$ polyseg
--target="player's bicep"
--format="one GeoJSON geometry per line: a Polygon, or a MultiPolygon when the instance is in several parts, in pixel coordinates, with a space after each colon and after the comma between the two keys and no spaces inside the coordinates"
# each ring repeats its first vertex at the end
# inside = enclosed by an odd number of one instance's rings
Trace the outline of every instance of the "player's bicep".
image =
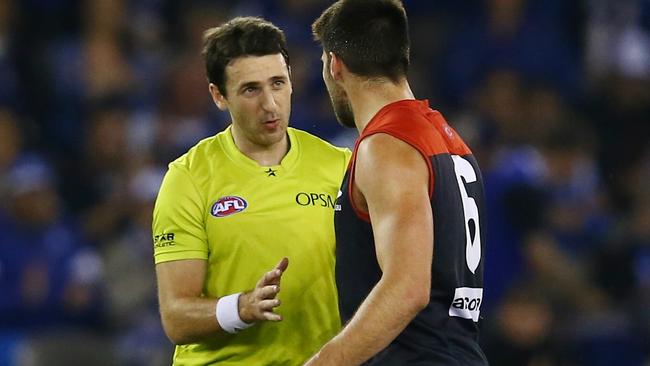
{"type": "Polygon", "coordinates": [[[367,202],[375,240],[378,262],[384,273],[403,273],[410,272],[418,279],[430,278],[430,269],[433,246],[433,231],[432,214],[428,190],[429,184],[429,168],[423,156],[413,147],[404,142],[385,134],[377,134],[367,138],[362,142],[358,156],[355,179],[367,202]]]}

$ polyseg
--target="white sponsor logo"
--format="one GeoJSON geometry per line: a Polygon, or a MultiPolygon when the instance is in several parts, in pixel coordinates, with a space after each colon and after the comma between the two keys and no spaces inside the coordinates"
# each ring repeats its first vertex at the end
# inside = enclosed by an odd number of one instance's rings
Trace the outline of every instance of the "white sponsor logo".
{"type": "MultiPolygon", "coordinates": [[[[336,212],[337,211],[341,211],[341,209],[342,209],[340,204],[336,203],[334,208],[336,212]]],[[[342,195],[342,191],[340,190],[338,190],[336,201],[337,202],[342,195]]]]}
{"type": "Polygon", "coordinates": [[[481,288],[460,287],[455,290],[454,299],[449,309],[449,316],[454,316],[473,320],[474,322],[478,322],[480,311],[480,306],[482,301],[483,289],[481,288]]]}

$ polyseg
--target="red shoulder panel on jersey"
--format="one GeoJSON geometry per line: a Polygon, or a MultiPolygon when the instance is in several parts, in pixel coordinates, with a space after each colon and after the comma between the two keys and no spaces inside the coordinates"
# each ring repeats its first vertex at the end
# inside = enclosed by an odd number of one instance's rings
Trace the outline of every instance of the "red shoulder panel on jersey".
{"type": "Polygon", "coordinates": [[[427,156],[431,156],[443,153],[448,153],[458,155],[464,155],[471,154],[471,151],[456,132],[446,121],[439,112],[429,108],[427,101],[405,100],[390,104],[381,109],[368,124],[360,136],[360,140],[368,135],[380,132],[388,133],[415,146],[427,156]]]}
{"type": "Polygon", "coordinates": [[[377,133],[385,133],[405,142],[412,146],[421,153],[427,165],[429,172],[429,197],[432,197],[435,177],[430,157],[440,154],[469,155],[471,151],[454,129],[449,126],[443,116],[439,112],[429,108],[427,100],[403,100],[385,106],[375,115],[362,132],[356,143],[350,163],[350,188],[348,194],[354,210],[361,219],[369,221],[369,214],[355,206],[352,191],[354,176],[354,165],[359,144],[364,138],[377,133]]]}

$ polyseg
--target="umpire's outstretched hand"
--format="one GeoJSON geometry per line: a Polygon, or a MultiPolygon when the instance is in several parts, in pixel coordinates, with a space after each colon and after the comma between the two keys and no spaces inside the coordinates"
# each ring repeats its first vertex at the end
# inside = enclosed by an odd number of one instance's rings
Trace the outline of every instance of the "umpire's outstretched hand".
{"type": "Polygon", "coordinates": [[[288,258],[285,257],[270,271],[264,274],[258,282],[253,290],[243,293],[239,298],[239,313],[241,320],[247,323],[252,323],[260,321],[282,321],[282,316],[274,312],[274,308],[278,307],[281,302],[276,297],[280,289],[280,284],[282,275],[287,268],[289,263],[288,258]]]}

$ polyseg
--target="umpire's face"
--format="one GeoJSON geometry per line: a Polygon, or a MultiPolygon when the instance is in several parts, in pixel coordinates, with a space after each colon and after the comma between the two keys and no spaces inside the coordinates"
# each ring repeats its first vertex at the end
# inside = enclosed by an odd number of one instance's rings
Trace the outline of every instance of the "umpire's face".
{"type": "Polygon", "coordinates": [[[238,144],[245,144],[249,148],[260,148],[267,149],[285,141],[290,112],[292,87],[290,81],[288,67],[282,55],[278,53],[273,55],[241,57],[231,61],[225,70],[226,80],[226,96],[221,95],[216,87],[211,86],[210,91],[218,107],[223,110],[227,110],[231,113],[233,133],[238,144]]]}

